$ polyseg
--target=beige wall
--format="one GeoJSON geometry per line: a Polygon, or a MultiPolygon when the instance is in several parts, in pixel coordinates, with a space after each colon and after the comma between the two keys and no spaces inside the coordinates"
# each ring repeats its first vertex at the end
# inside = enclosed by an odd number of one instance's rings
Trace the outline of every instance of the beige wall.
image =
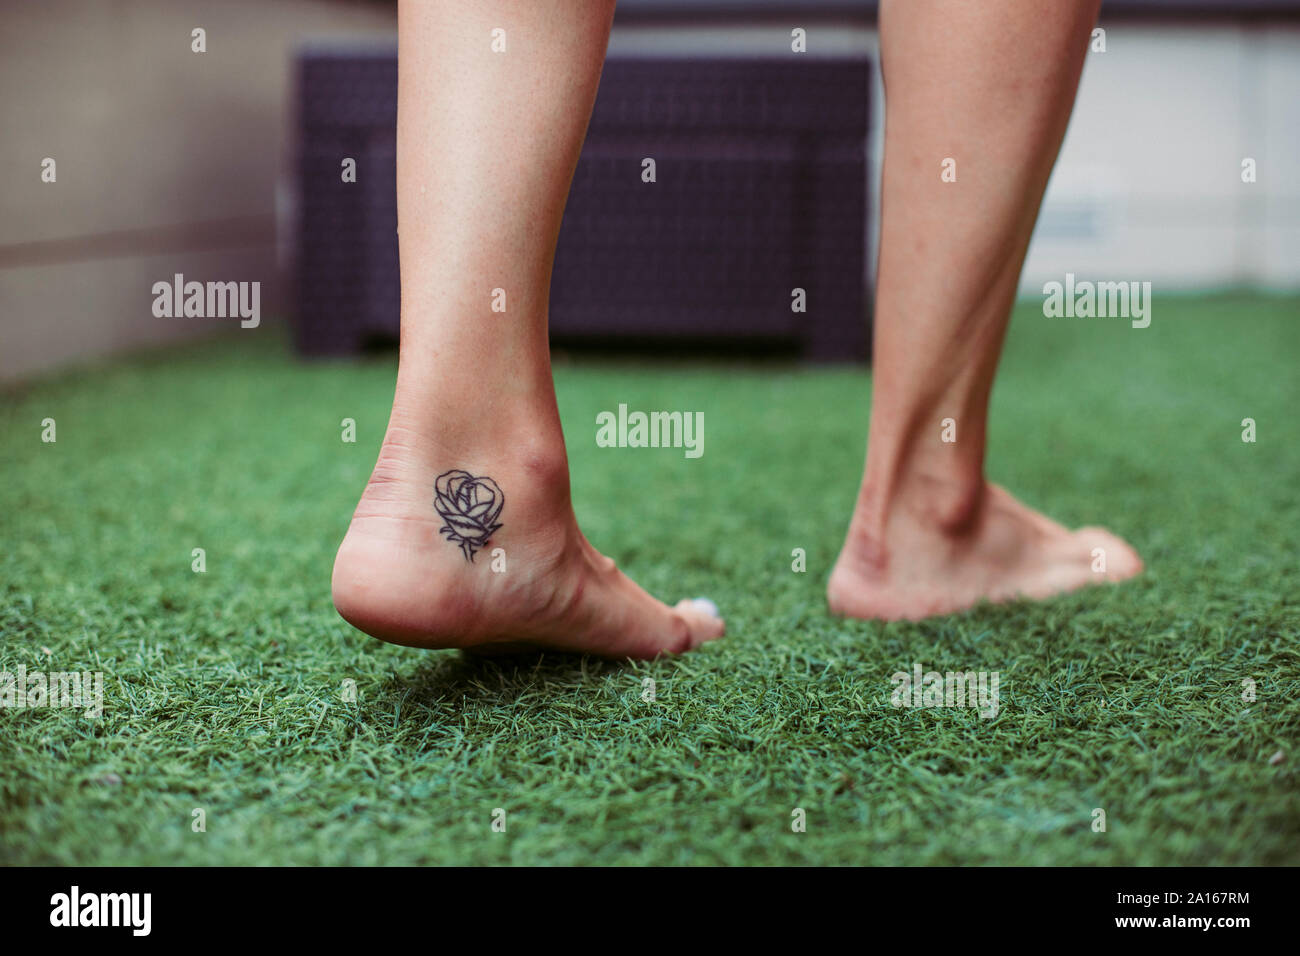
{"type": "Polygon", "coordinates": [[[292,130],[292,53],[300,38],[394,34],[395,6],[309,0],[10,0],[0,6],[0,166],[7,171],[0,189],[0,379],[22,378],[74,361],[231,330],[238,324],[218,319],[157,319],[152,316],[150,286],[179,272],[193,279],[263,282],[263,322],[276,300],[276,186],[288,169],[292,130]],[[57,160],[57,183],[41,182],[41,162],[47,156],[57,160]],[[207,53],[191,52],[191,29],[207,31],[207,53]]]}

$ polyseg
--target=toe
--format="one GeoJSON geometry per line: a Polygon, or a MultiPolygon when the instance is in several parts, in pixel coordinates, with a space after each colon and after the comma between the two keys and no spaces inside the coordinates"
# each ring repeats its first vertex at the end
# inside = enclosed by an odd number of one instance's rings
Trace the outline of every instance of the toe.
{"type": "Polygon", "coordinates": [[[688,603],[697,610],[711,617],[720,619],[721,617],[719,610],[716,604],[708,598],[702,597],[698,597],[682,603],[688,603]]]}
{"type": "Polygon", "coordinates": [[[687,623],[690,633],[690,641],[687,649],[695,648],[701,644],[721,637],[725,632],[725,625],[714,602],[706,598],[682,599],[678,602],[674,609],[687,623]]]}
{"type": "Polygon", "coordinates": [[[1105,553],[1105,579],[1112,581],[1121,581],[1132,577],[1140,573],[1144,566],[1140,556],[1127,542],[1102,527],[1086,527],[1079,530],[1078,537],[1082,540],[1095,562],[1095,549],[1099,548],[1105,553]]]}

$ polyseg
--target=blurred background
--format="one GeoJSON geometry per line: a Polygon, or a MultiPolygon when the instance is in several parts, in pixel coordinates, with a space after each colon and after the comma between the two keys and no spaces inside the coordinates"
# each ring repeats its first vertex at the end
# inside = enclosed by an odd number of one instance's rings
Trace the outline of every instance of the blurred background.
{"type": "MultiPolygon", "coordinates": [[[[391,183],[396,4],[385,0],[11,0],[0,9],[0,66],[4,92],[0,161],[10,171],[0,195],[0,381],[21,381],[76,363],[205,336],[243,334],[236,321],[155,318],[151,285],[181,272],[187,280],[260,281],[263,328],[289,323],[302,353],[347,354],[396,333],[396,254],[391,183]],[[339,177],[343,157],[358,159],[357,183],[339,177]],[[193,29],[205,30],[206,52],[192,51],[193,29]],[[54,183],[41,178],[46,158],[57,162],[54,183]]],[[[625,344],[693,340],[823,359],[865,359],[882,121],[874,3],[857,1],[622,0],[606,73],[561,240],[551,311],[557,339],[625,344]],[[648,204],[639,176],[642,156],[658,156],[661,187],[648,204]],[[808,289],[808,313],[791,314],[790,289],[808,289]],[[806,55],[791,56],[791,29],[806,29],[806,55]]],[[[1089,53],[1078,103],[1029,256],[1021,292],[1032,295],[1063,273],[1152,281],[1158,294],[1238,288],[1296,290],[1300,277],[1300,0],[1108,0],[1101,11],[1105,50],[1089,53]],[[1246,159],[1254,160],[1255,182],[1242,181],[1246,159]]]]}

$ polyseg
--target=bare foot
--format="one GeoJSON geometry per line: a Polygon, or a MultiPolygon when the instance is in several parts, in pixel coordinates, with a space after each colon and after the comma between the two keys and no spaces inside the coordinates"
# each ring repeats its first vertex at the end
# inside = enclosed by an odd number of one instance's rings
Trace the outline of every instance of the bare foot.
{"type": "Polygon", "coordinates": [[[1088,527],[1073,532],[1022,504],[1000,487],[985,484],[955,521],[951,513],[941,521],[934,510],[915,502],[890,509],[884,525],[873,532],[856,515],[828,585],[829,608],[836,615],[874,619],[916,619],[964,610],[984,600],[996,603],[1022,598],[1042,599],[1097,583],[1122,581],[1139,573],[1144,565],[1129,544],[1104,529],[1088,527]]]}
{"type": "Polygon", "coordinates": [[[557,427],[551,441],[493,441],[491,452],[401,426],[395,414],[378,461],[335,560],[332,587],[336,609],[355,627],[385,641],[427,648],[460,648],[489,653],[531,648],[588,653],[610,658],[646,658],[683,652],[722,635],[725,626],[708,601],[683,600],[673,609],[648,595],[591,546],[579,530],[570,504],[567,468],[557,427]],[[453,478],[438,482],[439,476],[458,469],[470,478],[490,478],[492,484],[453,478]]]}

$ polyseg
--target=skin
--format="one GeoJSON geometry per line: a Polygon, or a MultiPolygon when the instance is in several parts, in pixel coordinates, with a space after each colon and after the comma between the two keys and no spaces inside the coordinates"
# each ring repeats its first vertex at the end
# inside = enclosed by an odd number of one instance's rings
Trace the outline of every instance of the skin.
{"type": "MultiPolygon", "coordinates": [[[[643,592],[585,540],[574,518],[547,343],[548,285],[562,213],[597,88],[614,5],[593,0],[533,0],[529,3],[406,0],[399,5],[398,206],[402,284],[400,360],[393,409],[380,456],[336,559],[332,589],[339,613],[362,631],[396,643],[492,652],[528,646],[640,659],[684,651],[723,634],[723,621],[688,599],[671,608],[643,592]],[[439,531],[445,522],[432,506],[435,479],[453,468],[494,480],[506,497],[497,531],[473,564],[439,531]],[[489,34],[497,26],[507,31],[507,53],[492,53],[489,34]],[[491,571],[489,554],[497,546],[505,551],[506,572],[491,571]],[[505,289],[506,312],[490,309],[495,289],[505,289]]],[[[888,97],[871,441],[861,493],[828,593],[833,612],[864,617],[909,617],[957,610],[981,600],[1038,597],[1135,572],[1140,563],[1124,543],[1100,530],[1072,533],[1033,513],[983,480],[986,405],[1018,274],[1045,184],[1067,122],[1096,2],[992,0],[977,5],[908,0],[881,8],[882,52],[888,97]],[[1090,549],[1100,541],[1108,549],[1108,574],[1090,571],[1090,549]],[[939,161],[950,155],[958,159],[958,184],[940,184],[939,161]],[[958,420],[959,442],[939,443],[941,417],[958,420]]]]}
{"type": "Polygon", "coordinates": [[[645,593],[585,540],[572,513],[566,456],[551,374],[546,325],[550,275],[563,209],[595,97],[614,5],[590,0],[462,3],[413,0],[400,4],[397,189],[401,267],[401,345],[394,407],[378,461],[336,558],[332,588],[337,609],[353,626],[382,639],[415,646],[507,650],[526,645],[639,659],[684,651],[723,634],[723,622],[688,599],[671,608],[645,593]],[[492,478],[505,494],[500,530],[472,565],[438,530],[445,524],[432,505],[435,480],[450,468],[492,478]],[[507,53],[491,52],[491,30],[506,27],[507,53]],[[492,547],[505,549],[506,572],[490,570],[492,547]],[[491,311],[494,289],[506,290],[506,312],[491,311]]]}
{"type": "Polygon", "coordinates": [[[884,0],[880,14],[882,68],[886,91],[886,125],[869,446],[865,471],[850,527],[827,592],[832,612],[863,618],[917,618],[960,610],[983,600],[1045,597],[1094,583],[1122,580],[1141,571],[1141,562],[1128,544],[1098,527],[1072,532],[1030,509],[984,478],[988,403],[1021,268],[1047,182],[1065,131],[1099,3],[1095,0],[995,0],[973,4],[925,0],[884,0]],[[941,424],[946,417],[956,421],[956,442],[942,442],[941,424]],[[942,182],[940,163],[955,158],[957,182],[942,182]],[[1105,551],[1106,571],[1093,571],[1097,547],[1105,551]]]}

